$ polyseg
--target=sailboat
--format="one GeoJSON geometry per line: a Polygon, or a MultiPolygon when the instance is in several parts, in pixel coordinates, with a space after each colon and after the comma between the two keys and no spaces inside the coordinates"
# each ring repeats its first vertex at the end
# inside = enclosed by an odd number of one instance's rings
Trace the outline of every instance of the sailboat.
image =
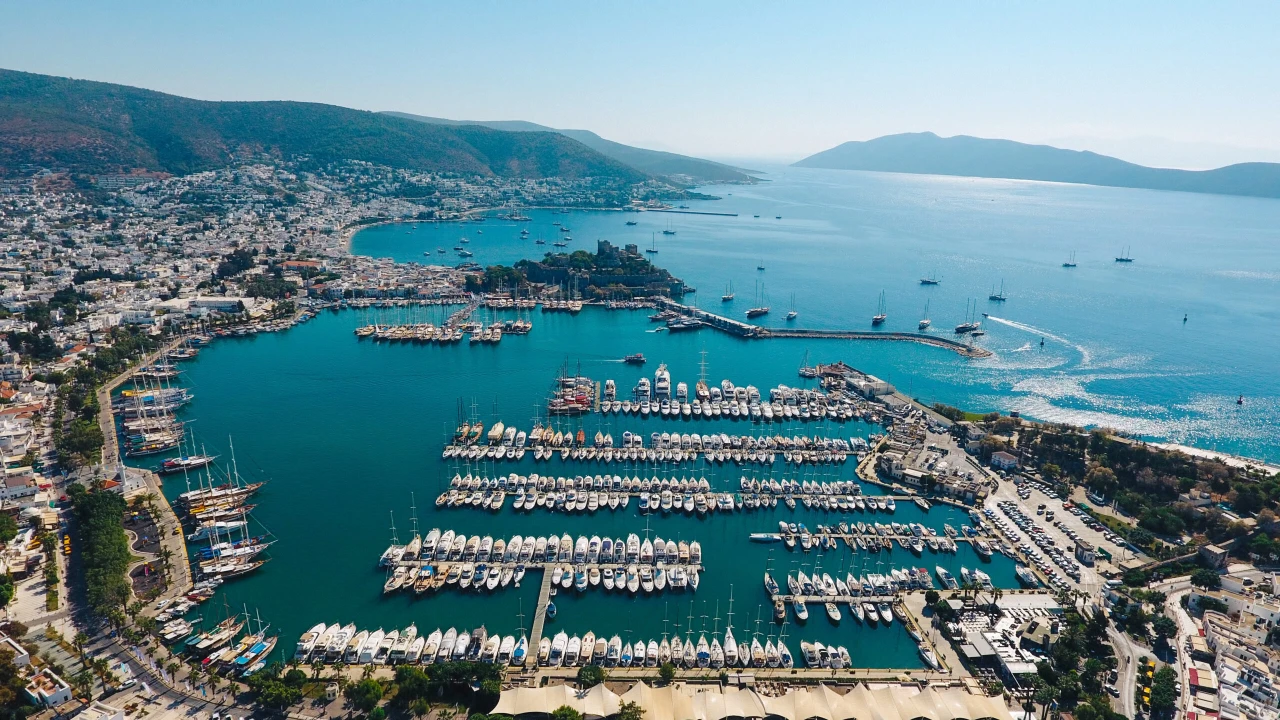
{"type": "Polygon", "coordinates": [[[932,274],[927,278],[921,278],[919,281],[921,285],[936,285],[940,284],[940,280],[936,278],[936,274],[932,274]]]}
{"type": "Polygon", "coordinates": [[[997,294],[993,285],[992,293],[988,296],[990,301],[1002,302],[1007,299],[1003,291],[1003,281],[1002,280],[1000,286],[1000,290],[997,294]]]}
{"type": "Polygon", "coordinates": [[[766,268],[764,264],[762,259],[761,259],[757,266],[757,270],[760,271],[764,271],[766,268]]]}
{"type": "Polygon", "coordinates": [[[928,329],[931,323],[929,316],[929,302],[927,299],[923,317],[918,324],[918,329],[922,331],[928,329]]]}
{"type": "Polygon", "coordinates": [[[735,294],[732,285],[731,280],[727,285],[725,293],[722,296],[722,302],[730,302],[734,300],[735,294]]]}
{"type": "Polygon", "coordinates": [[[646,253],[651,254],[657,254],[658,252],[656,248],[656,233],[651,234],[651,248],[645,250],[646,253]]]}
{"type": "Polygon", "coordinates": [[[1133,258],[1130,255],[1130,248],[1126,247],[1122,255],[1115,258],[1115,262],[1125,263],[1129,263],[1133,262],[1133,258]]]}
{"type": "Polygon", "coordinates": [[[798,317],[798,313],[795,308],[794,293],[792,293],[791,298],[791,308],[786,316],[786,320],[790,321],[794,320],[798,317]]]}
{"type": "Polygon", "coordinates": [[[770,308],[767,303],[767,298],[763,291],[763,283],[757,286],[759,292],[757,294],[757,304],[746,311],[746,317],[749,319],[763,316],[769,314],[770,308]]]}
{"type": "Polygon", "coordinates": [[[971,317],[968,300],[966,306],[966,312],[965,321],[954,328],[955,334],[965,334],[970,333],[976,330],[980,327],[980,323],[976,319],[971,317]]]}
{"type": "Polygon", "coordinates": [[[1063,263],[1062,262],[1062,267],[1067,268],[1073,268],[1077,267],[1076,260],[1076,254],[1074,250],[1070,254],[1069,259],[1063,263]]]}
{"type": "Polygon", "coordinates": [[[664,235],[675,235],[676,231],[671,229],[670,225],[670,221],[668,219],[668,227],[662,231],[664,235]]]}
{"type": "Polygon", "coordinates": [[[877,326],[883,324],[887,318],[887,313],[885,295],[882,290],[879,299],[877,314],[872,317],[872,326],[877,326]]]}

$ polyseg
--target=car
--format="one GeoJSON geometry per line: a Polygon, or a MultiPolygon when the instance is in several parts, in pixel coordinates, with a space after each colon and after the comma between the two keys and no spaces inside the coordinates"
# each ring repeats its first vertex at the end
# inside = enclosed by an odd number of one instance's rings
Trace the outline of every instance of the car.
{"type": "Polygon", "coordinates": [[[131,677],[120,685],[120,690],[131,688],[137,684],[136,678],[131,677]]]}
{"type": "Polygon", "coordinates": [[[156,603],[155,609],[160,610],[166,607],[170,603],[170,599],[162,599],[156,603]]]}

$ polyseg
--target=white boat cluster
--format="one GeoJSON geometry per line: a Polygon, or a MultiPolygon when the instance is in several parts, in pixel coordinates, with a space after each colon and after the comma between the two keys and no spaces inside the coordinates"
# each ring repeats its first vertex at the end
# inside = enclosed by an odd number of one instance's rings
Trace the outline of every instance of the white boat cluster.
{"type": "Polygon", "coordinates": [[[469,474],[456,474],[450,482],[450,489],[436,497],[436,507],[471,507],[501,510],[509,495],[514,496],[514,509],[531,511],[538,508],[562,512],[594,512],[604,509],[627,509],[633,496],[637,498],[640,512],[679,512],[705,514],[709,512],[776,507],[780,498],[793,510],[796,505],[795,497],[782,491],[794,491],[806,507],[847,512],[855,509],[893,511],[896,502],[891,498],[862,497],[855,481],[826,482],[783,480],[741,480],[741,487],[753,489],[746,493],[713,492],[706,478],[669,478],[610,475],[580,475],[572,477],[531,474],[527,476],[513,474],[493,478],[469,474]]]}
{"type": "Polygon", "coordinates": [[[529,640],[522,634],[518,639],[512,635],[489,635],[483,626],[473,631],[451,627],[444,631],[438,628],[427,635],[420,635],[415,624],[403,630],[357,630],[354,624],[345,625],[319,623],[303,634],[296,645],[294,658],[301,661],[370,665],[428,664],[451,661],[474,661],[515,665],[525,664],[529,640]]]}
{"type": "Polygon", "coordinates": [[[385,593],[408,589],[419,593],[449,585],[491,591],[515,582],[518,587],[528,567],[539,567],[550,574],[553,585],[581,590],[600,585],[609,590],[636,592],[664,591],[667,587],[698,589],[703,550],[699,542],[641,538],[634,533],[623,539],[563,536],[498,538],[462,535],[451,530],[432,529],[426,536],[416,537],[407,545],[392,544],[381,556],[379,565],[391,569],[383,588],[385,593]]]}
{"type": "Polygon", "coordinates": [[[669,372],[663,363],[657,370],[652,384],[648,378],[642,378],[633,389],[631,399],[619,399],[615,382],[611,379],[605,381],[600,408],[601,413],[628,414],[669,418],[746,419],[762,421],[799,421],[822,420],[845,421],[860,419],[879,423],[879,414],[848,397],[828,394],[816,390],[799,389],[781,385],[771,389],[767,400],[763,400],[759,389],[752,385],[736,386],[729,379],[722,380],[719,386],[709,386],[702,380],[696,383],[692,397],[686,382],[678,382],[673,391],[669,372]]]}
{"type": "Polygon", "coordinates": [[[695,641],[689,633],[683,639],[677,634],[669,639],[625,641],[616,634],[610,638],[590,632],[581,637],[561,631],[552,638],[542,638],[537,651],[537,661],[540,666],[571,667],[594,665],[605,667],[655,667],[669,662],[686,669],[707,668],[790,668],[795,666],[794,658],[782,639],[767,638],[763,645],[757,636],[749,642],[735,640],[732,629],[727,629],[723,638],[713,635],[709,641],[706,634],[701,632],[695,641]]]}
{"type": "Polygon", "coordinates": [[[494,427],[500,431],[495,438],[491,428],[489,445],[481,444],[468,433],[455,434],[455,440],[444,448],[441,456],[446,459],[475,460],[522,460],[531,450],[534,460],[551,460],[558,454],[561,460],[612,462],[690,462],[702,457],[709,463],[737,463],[772,464],[781,456],[784,461],[795,464],[816,464],[843,463],[852,455],[861,455],[868,448],[866,440],[856,437],[850,439],[777,435],[771,436],[653,432],[647,441],[641,433],[623,432],[619,445],[611,434],[598,431],[592,442],[588,442],[583,432],[559,431],[550,427],[536,426],[529,434],[498,422],[494,427]]]}
{"type": "MultiPolygon", "coordinates": [[[[813,548],[824,549],[835,549],[837,537],[842,537],[851,549],[878,551],[882,549],[890,550],[895,540],[902,549],[909,550],[918,555],[927,547],[931,552],[956,552],[958,547],[950,535],[937,535],[935,530],[916,523],[851,523],[841,522],[838,527],[818,527],[816,533],[810,533],[803,523],[789,523],[779,520],[777,538],[785,543],[789,550],[797,546],[806,551],[813,548]]],[[[772,538],[752,537],[758,541],[765,541],[772,538]]]]}

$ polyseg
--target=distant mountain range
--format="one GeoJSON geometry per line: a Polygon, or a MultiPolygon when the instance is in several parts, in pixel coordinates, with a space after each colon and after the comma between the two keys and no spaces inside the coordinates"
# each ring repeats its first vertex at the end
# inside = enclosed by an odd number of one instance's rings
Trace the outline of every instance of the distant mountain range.
{"type": "Polygon", "coordinates": [[[1003,140],[960,136],[946,138],[928,132],[891,135],[867,141],[851,141],[794,163],[800,167],[1034,180],[1133,188],[1280,198],[1280,163],[1242,163],[1211,170],[1195,171],[1146,167],[1099,154],[1003,140]]]}
{"type": "Polygon", "coordinates": [[[0,70],[0,174],[28,165],[65,168],[73,172],[99,174],[146,170],[182,174],[227,166],[245,153],[264,152],[286,157],[308,156],[317,162],[360,160],[388,166],[445,172],[530,178],[557,177],[595,177],[633,184],[649,175],[558,132],[507,132],[473,124],[447,125],[417,122],[385,114],[314,103],[288,102],[215,102],[195,100],[132,87],[5,70],[0,70]]]}
{"type": "Polygon", "coordinates": [[[605,139],[591,131],[558,129],[524,121],[461,121],[389,111],[382,114],[433,124],[456,126],[478,125],[498,130],[518,132],[554,132],[573,139],[606,156],[642,171],[681,184],[730,183],[748,183],[757,180],[748,173],[755,172],[710,161],[667,152],[633,147],[605,139]]]}

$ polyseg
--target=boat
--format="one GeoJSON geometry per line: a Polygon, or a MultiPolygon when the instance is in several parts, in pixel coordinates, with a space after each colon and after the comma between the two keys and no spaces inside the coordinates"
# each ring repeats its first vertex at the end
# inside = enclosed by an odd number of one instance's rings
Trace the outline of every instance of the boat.
{"type": "Polygon", "coordinates": [[[923,318],[918,323],[918,329],[923,331],[929,328],[931,324],[931,320],[929,318],[929,302],[927,299],[923,318]]]}
{"type": "Polygon", "coordinates": [[[646,360],[645,356],[641,353],[636,353],[634,354],[628,355],[623,358],[623,362],[627,364],[637,365],[641,365],[645,364],[646,360]]]}
{"type": "Polygon", "coordinates": [[[1067,268],[1073,268],[1077,267],[1076,259],[1076,255],[1075,251],[1072,251],[1069,256],[1068,260],[1062,263],[1062,267],[1067,268]]]}
{"type": "Polygon", "coordinates": [[[919,282],[920,285],[931,286],[940,284],[940,280],[936,278],[936,274],[932,274],[927,278],[921,278],[919,282]]]}
{"type": "Polygon", "coordinates": [[[722,296],[722,302],[730,302],[734,300],[735,296],[732,286],[732,282],[728,282],[725,293],[722,296]]]}
{"type": "Polygon", "coordinates": [[[1129,249],[1130,248],[1126,247],[1122,255],[1115,258],[1115,262],[1122,263],[1132,263],[1133,259],[1130,255],[1129,249]]]}
{"type": "Polygon", "coordinates": [[[1002,302],[1007,301],[1007,297],[1004,293],[1003,286],[1003,281],[1002,280],[998,294],[993,286],[992,292],[989,296],[989,301],[1002,302]]]}
{"type": "Polygon", "coordinates": [[[879,298],[877,314],[872,317],[872,326],[878,326],[884,323],[887,319],[887,309],[884,291],[882,291],[879,298]]]}

